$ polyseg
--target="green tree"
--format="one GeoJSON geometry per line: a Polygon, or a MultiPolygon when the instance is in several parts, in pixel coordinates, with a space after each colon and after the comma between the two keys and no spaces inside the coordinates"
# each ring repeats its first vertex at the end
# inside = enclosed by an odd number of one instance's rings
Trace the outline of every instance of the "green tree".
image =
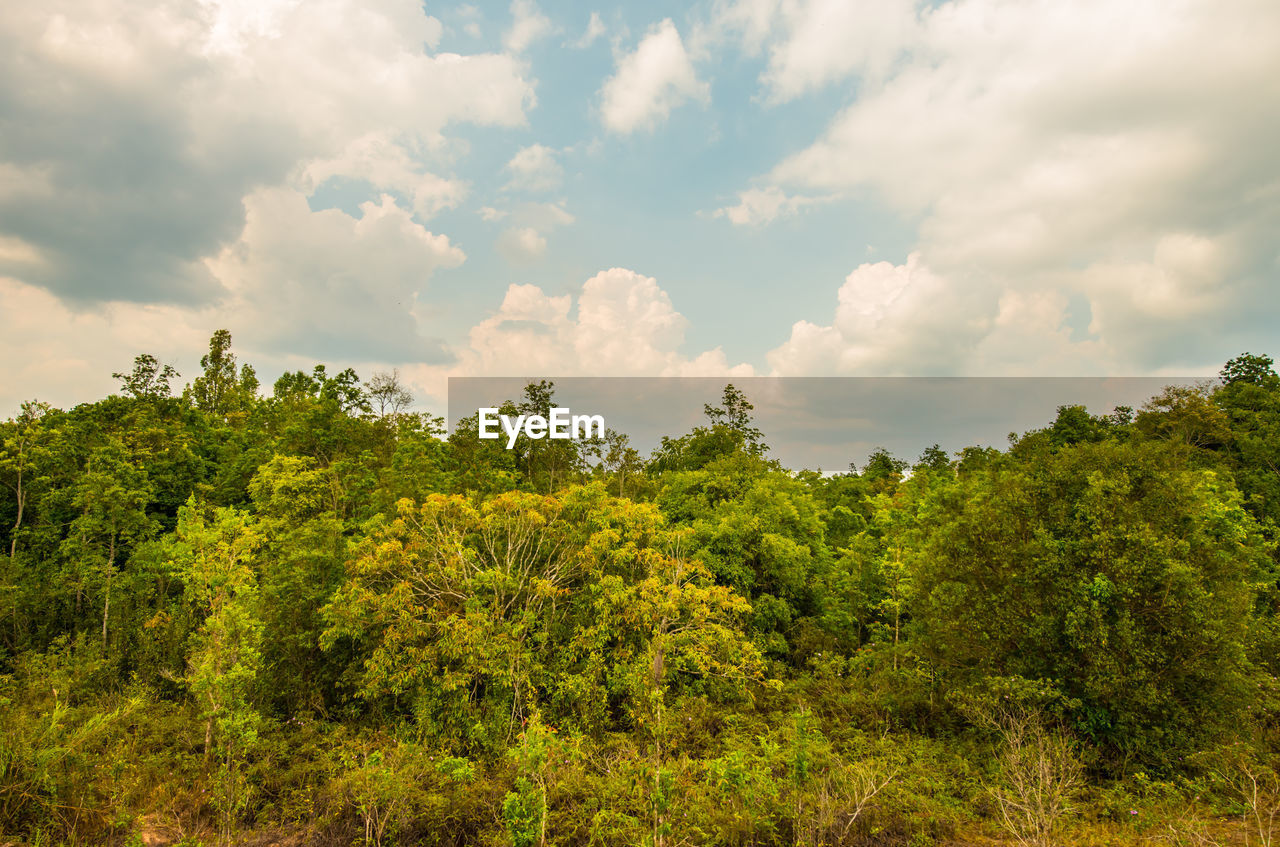
{"type": "Polygon", "coordinates": [[[1118,771],[1134,760],[1159,769],[1237,721],[1247,702],[1252,672],[1246,658],[1252,604],[1267,562],[1259,533],[1229,481],[1211,472],[1188,469],[1174,452],[1153,443],[1134,447],[1111,441],[1037,453],[1018,465],[998,465],[966,475],[925,506],[913,613],[917,652],[955,686],[971,685],[991,676],[1050,681],[1065,698],[1079,703],[1071,713],[1078,733],[1098,746],[1118,771]]]}
{"type": "Polygon", "coordinates": [[[112,374],[113,378],[121,380],[121,391],[137,400],[169,398],[171,392],[170,380],[181,376],[171,365],[162,365],[153,355],[144,353],[135,357],[133,371],[129,373],[116,372],[112,374]]]}
{"type": "Polygon", "coordinates": [[[0,471],[13,494],[14,512],[14,522],[9,531],[9,555],[11,559],[16,556],[19,535],[32,493],[33,482],[38,484],[38,478],[33,473],[49,439],[48,429],[43,420],[52,408],[47,404],[34,400],[23,403],[18,417],[2,427],[3,439],[0,443],[0,471]]]}
{"type": "Polygon", "coordinates": [[[511,491],[477,507],[461,496],[430,495],[420,506],[401,500],[394,521],[374,525],[349,562],[347,580],[324,610],[329,624],[323,642],[331,648],[340,638],[355,638],[367,649],[360,690],[366,701],[386,696],[407,698],[424,732],[434,724],[444,735],[488,749],[509,737],[537,695],[531,681],[540,664],[534,642],[549,622],[545,616],[576,576],[578,561],[569,544],[560,500],[511,491]]]}
{"type": "Polygon", "coordinates": [[[204,619],[191,642],[186,680],[203,716],[205,758],[217,764],[214,803],[220,814],[220,830],[224,843],[229,843],[235,826],[249,799],[245,762],[257,742],[262,720],[249,698],[262,665],[261,652],[262,625],[257,610],[257,579],[250,562],[262,540],[249,515],[229,508],[201,509],[192,498],[181,511],[170,551],[184,584],[186,599],[204,619]]]}
{"type": "Polygon", "coordinates": [[[133,466],[128,460],[121,444],[113,441],[92,452],[73,490],[71,504],[78,512],[61,547],[62,554],[71,564],[77,589],[77,607],[86,582],[96,586],[102,598],[101,638],[103,651],[107,652],[112,586],[122,558],[131,547],[151,536],[158,528],[157,522],[146,513],[153,493],[145,472],[133,466]]]}
{"type": "Polygon", "coordinates": [[[602,581],[603,595],[600,606],[606,617],[596,627],[609,626],[617,660],[628,668],[629,710],[648,747],[647,803],[650,829],[646,842],[654,847],[663,847],[674,828],[669,814],[673,808],[671,758],[667,712],[672,690],[682,680],[713,682],[714,690],[743,691],[750,682],[764,678],[761,655],[742,630],[742,621],[752,608],[746,600],[727,587],[714,584],[709,571],[696,560],[686,558],[682,533],[665,536],[670,549],[647,548],[638,563],[646,567],[642,578],[629,585],[615,575],[602,581]]]}
{"type": "Polygon", "coordinates": [[[237,374],[235,355],[230,351],[232,339],[229,330],[219,329],[211,336],[209,352],[201,358],[202,375],[197,378],[189,390],[190,397],[196,407],[214,416],[225,419],[233,413],[240,412],[255,398],[259,384],[253,368],[247,364],[242,366],[237,374]]]}

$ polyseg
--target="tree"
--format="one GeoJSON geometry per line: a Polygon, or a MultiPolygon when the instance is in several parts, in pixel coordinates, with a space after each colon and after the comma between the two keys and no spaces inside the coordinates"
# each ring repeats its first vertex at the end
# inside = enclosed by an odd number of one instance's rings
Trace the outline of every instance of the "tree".
{"type": "Polygon", "coordinates": [[[1278,378],[1273,366],[1274,360],[1269,356],[1246,353],[1228,361],[1220,373],[1221,380],[1226,385],[1242,382],[1258,385],[1274,384],[1278,378]]]}
{"type": "Polygon", "coordinates": [[[398,370],[393,369],[390,373],[376,372],[364,386],[371,404],[379,419],[396,418],[412,404],[413,396],[400,382],[398,370]]]}
{"type": "Polygon", "coordinates": [[[933,473],[942,474],[949,474],[954,470],[950,457],[937,443],[925,449],[913,469],[918,470],[923,469],[933,473]]]}
{"type": "Polygon", "coordinates": [[[867,481],[887,486],[895,484],[901,480],[903,473],[908,467],[908,462],[895,457],[884,448],[876,448],[868,458],[862,470],[861,475],[867,481]]]}
{"type": "Polygon", "coordinates": [[[135,358],[133,371],[128,374],[117,372],[112,374],[113,378],[121,380],[121,390],[126,394],[136,399],[167,399],[171,394],[170,380],[180,377],[176,369],[167,364],[162,366],[154,356],[144,353],[135,358]]]}
{"type": "Polygon", "coordinates": [[[1247,355],[1231,361],[1223,371],[1225,384],[1212,393],[1212,404],[1218,415],[1215,419],[1221,426],[1220,437],[1214,446],[1217,450],[1216,458],[1224,459],[1246,499],[1246,506],[1265,526],[1280,526],[1280,378],[1271,370],[1269,357],[1252,357],[1247,355]]]}
{"type": "Polygon", "coordinates": [[[224,843],[229,843],[237,819],[248,801],[244,764],[247,756],[257,742],[261,718],[248,699],[261,667],[262,626],[257,609],[257,579],[249,561],[262,541],[248,515],[230,508],[201,509],[192,498],[181,510],[170,553],[185,585],[185,597],[204,620],[192,640],[185,680],[202,709],[206,761],[217,761],[215,806],[220,814],[220,828],[224,843]]]}
{"type": "Polygon", "coordinates": [[[959,477],[959,486],[942,489],[922,509],[922,537],[915,571],[914,648],[951,686],[964,686],[992,676],[1052,680],[1063,697],[1078,702],[1071,712],[1077,734],[1097,745],[1117,771],[1133,760],[1158,769],[1237,721],[1248,702],[1251,670],[1245,658],[1254,598],[1266,572],[1265,546],[1230,481],[1211,472],[1188,469],[1176,453],[1159,444],[1099,443],[1040,452],[1015,465],[997,465],[959,477]]]}
{"type": "Polygon", "coordinates": [[[147,515],[147,506],[153,494],[145,472],[131,465],[117,441],[93,451],[73,490],[72,505],[79,511],[61,547],[64,555],[73,562],[77,573],[77,601],[86,576],[90,575],[101,585],[102,611],[101,633],[103,652],[107,652],[112,583],[123,551],[154,533],[158,527],[156,521],[147,515]]]}
{"type": "Polygon", "coordinates": [[[704,412],[713,429],[718,427],[726,429],[733,433],[741,445],[752,455],[760,455],[768,449],[763,443],[761,430],[754,426],[751,413],[754,408],[744,393],[731,384],[726,384],[722,395],[721,406],[715,407],[710,404],[704,404],[704,412]]]}
{"type": "Polygon", "coordinates": [[[1074,744],[1068,736],[1051,725],[1042,714],[1021,704],[1010,704],[1006,700],[979,715],[984,728],[994,731],[999,743],[997,783],[986,787],[1000,814],[1000,823],[1025,847],[1051,847],[1064,819],[1076,810],[1076,801],[1084,785],[1083,767],[1076,754],[1074,744]]]}
{"type": "MultiPolygon", "coordinates": [[[[517,440],[515,450],[516,465],[523,468],[526,481],[530,488],[550,493],[576,479],[580,479],[583,462],[578,440],[529,439],[521,435],[517,440]]],[[[551,408],[555,406],[554,383],[546,380],[525,385],[524,398],[516,407],[518,414],[549,417],[551,408]]]]}
{"type": "Polygon", "coordinates": [[[1217,402],[1208,386],[1168,386],[1158,395],[1150,399],[1137,416],[1135,422],[1137,430],[1143,437],[1171,442],[1195,449],[1218,450],[1231,440],[1230,419],[1217,402]]]}
{"type": "Polygon", "coordinates": [[[657,501],[672,526],[685,526],[692,530],[687,542],[689,555],[701,561],[719,583],[730,587],[750,601],[753,607],[749,628],[759,647],[775,658],[789,657],[796,645],[788,638],[807,631],[801,620],[820,616],[819,587],[826,582],[832,555],[825,542],[820,506],[806,484],[781,471],[771,469],[759,458],[740,452],[712,461],[696,470],[664,474],[657,501]]]}
{"type": "Polygon", "coordinates": [[[10,544],[9,555],[11,559],[16,556],[19,533],[22,527],[31,488],[31,472],[47,438],[46,428],[41,422],[51,410],[49,404],[33,400],[22,404],[21,412],[15,421],[3,429],[3,440],[0,444],[0,469],[5,475],[7,484],[14,492],[16,512],[14,523],[10,531],[10,544]]]}
{"type": "Polygon", "coordinates": [[[611,483],[616,486],[617,497],[627,497],[628,482],[633,482],[643,469],[643,462],[638,451],[630,446],[629,437],[610,429],[606,431],[605,440],[606,449],[601,460],[601,465],[605,473],[611,476],[611,483]]]}
{"type": "Polygon", "coordinates": [[[435,714],[444,734],[488,747],[509,736],[527,713],[536,695],[530,680],[540,662],[532,643],[551,622],[544,614],[574,579],[578,560],[569,544],[560,501],[554,498],[509,491],[477,507],[461,496],[430,495],[420,506],[402,499],[393,522],[374,525],[349,564],[347,579],[324,611],[329,624],[321,642],[330,647],[345,637],[367,642],[360,694],[369,701],[385,696],[408,698],[426,731],[427,715],[435,714]]]}
{"type": "Polygon", "coordinates": [[[317,646],[325,625],[321,611],[342,581],[347,550],[346,527],[338,515],[333,468],[321,468],[313,458],[277,455],[260,467],[248,487],[256,513],[256,524],[263,538],[258,586],[263,628],[262,665],[272,683],[261,692],[261,699],[285,713],[308,714],[324,708],[324,696],[342,669],[317,646]]]}
{"type": "Polygon", "coordinates": [[[739,688],[763,677],[761,655],[743,633],[740,621],[751,611],[747,600],[727,587],[715,585],[709,572],[700,562],[685,558],[685,539],[679,532],[666,536],[669,553],[650,548],[643,559],[647,571],[639,581],[628,586],[615,577],[607,578],[605,603],[618,643],[619,659],[630,659],[631,713],[648,742],[650,763],[648,784],[649,830],[648,845],[662,847],[673,828],[669,813],[674,804],[668,770],[668,745],[667,706],[674,680],[682,675],[700,679],[721,680],[739,688]]]}
{"type": "Polygon", "coordinates": [[[189,389],[190,395],[197,408],[210,414],[225,418],[230,414],[241,410],[255,397],[259,384],[253,368],[246,364],[241,367],[237,377],[236,358],[230,351],[232,337],[227,329],[219,329],[211,336],[209,352],[201,358],[202,374],[189,389]]]}

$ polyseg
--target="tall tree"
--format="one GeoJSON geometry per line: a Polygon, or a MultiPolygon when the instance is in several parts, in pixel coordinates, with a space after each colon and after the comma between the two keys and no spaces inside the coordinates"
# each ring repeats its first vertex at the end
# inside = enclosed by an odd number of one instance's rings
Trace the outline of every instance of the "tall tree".
{"type": "Polygon", "coordinates": [[[249,698],[261,667],[262,626],[257,605],[257,578],[250,562],[262,540],[249,515],[230,508],[203,509],[192,499],[182,508],[170,551],[185,585],[185,595],[203,621],[192,640],[186,681],[202,710],[206,761],[217,762],[215,807],[219,810],[223,843],[230,843],[237,817],[247,803],[247,785],[244,773],[245,760],[259,738],[260,717],[249,698]]]}
{"type": "Polygon", "coordinates": [[[78,604],[79,593],[87,582],[97,585],[102,597],[101,635],[103,651],[107,652],[112,587],[122,556],[129,548],[153,534],[158,528],[158,523],[147,514],[147,507],[154,494],[145,472],[129,463],[121,444],[114,440],[92,452],[74,488],[71,503],[78,512],[61,547],[74,570],[78,604]]]}
{"type": "Polygon", "coordinates": [[[116,372],[112,374],[113,378],[121,380],[121,390],[126,394],[136,399],[157,399],[168,398],[171,393],[170,380],[181,376],[171,365],[161,365],[154,355],[143,353],[135,358],[133,371],[129,373],[116,372]]]}
{"type": "Polygon", "coordinates": [[[237,374],[236,359],[231,350],[232,336],[227,329],[219,329],[211,336],[209,351],[201,360],[202,375],[196,379],[190,389],[190,395],[196,407],[210,414],[224,418],[230,414],[241,410],[255,397],[259,384],[253,368],[245,363],[237,374]]]}
{"type": "Polygon", "coordinates": [[[365,391],[375,413],[379,419],[395,418],[408,409],[413,402],[413,396],[400,381],[398,370],[393,369],[390,373],[384,372],[376,372],[369,381],[364,384],[365,391]]]}

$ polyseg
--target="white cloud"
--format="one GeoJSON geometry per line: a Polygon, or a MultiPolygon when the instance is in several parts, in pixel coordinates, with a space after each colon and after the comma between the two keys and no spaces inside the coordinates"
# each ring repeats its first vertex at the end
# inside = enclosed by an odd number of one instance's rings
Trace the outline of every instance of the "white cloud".
{"type": "Polygon", "coordinates": [[[515,227],[505,230],[496,241],[497,251],[512,265],[527,265],[540,258],[545,254],[547,247],[547,239],[533,227],[515,227]]]}
{"type": "Polygon", "coordinates": [[[749,189],[739,192],[737,204],[720,208],[713,212],[712,216],[717,218],[724,217],[736,225],[757,225],[768,224],[781,217],[793,215],[803,207],[817,203],[825,202],[827,198],[800,196],[788,196],[786,192],[776,186],[769,186],[763,189],[749,189]]]}
{"type": "Polygon", "coordinates": [[[753,372],[749,364],[730,365],[719,347],[690,356],[680,352],[687,322],[654,279],[620,267],[599,272],[584,283],[576,298],[570,295],[551,296],[535,285],[511,285],[498,311],[471,329],[467,347],[459,351],[456,364],[444,367],[420,366],[405,369],[417,386],[440,397],[447,375],[526,375],[531,373],[606,376],[750,376],[753,372]]]}
{"type": "Polygon", "coordinates": [[[1214,372],[1225,356],[1236,355],[1270,323],[1268,279],[1249,274],[1230,240],[1212,240],[1186,232],[1161,237],[1149,255],[1128,260],[1100,260],[1078,268],[1043,269],[1020,277],[956,268],[943,272],[929,266],[921,253],[912,254],[904,264],[866,263],[853,271],[838,290],[836,309],[830,324],[796,321],[788,340],[766,356],[776,375],[1062,375],[1214,372]],[[1224,352],[1222,339],[1238,339],[1224,352]]]}
{"type": "Polygon", "coordinates": [[[330,178],[336,176],[367,180],[375,190],[403,192],[408,196],[415,213],[426,220],[442,210],[456,207],[467,194],[467,184],[461,180],[445,178],[426,171],[404,148],[390,140],[385,133],[373,132],[350,142],[337,156],[314,160],[306,164],[297,183],[303,191],[312,192],[330,178]]]}
{"type": "Polygon", "coordinates": [[[481,217],[490,222],[510,218],[509,225],[497,238],[495,246],[501,256],[511,265],[522,266],[534,263],[546,253],[548,244],[546,236],[554,230],[574,222],[574,216],[568,212],[561,201],[554,203],[538,203],[528,202],[516,204],[512,209],[499,210],[486,207],[481,210],[481,217]]]}
{"type": "Polygon", "coordinates": [[[308,191],[331,176],[370,180],[377,189],[408,197],[422,218],[458,202],[465,185],[447,172],[452,153],[446,128],[459,122],[518,127],[535,98],[523,61],[508,55],[431,53],[443,29],[415,0],[328,0],[322,4],[223,2],[193,4],[144,0],[52,0],[9,10],[0,20],[0,66],[6,105],[0,112],[0,184],[15,183],[22,192],[0,192],[0,235],[30,244],[50,260],[43,268],[20,267],[0,258],[0,271],[72,299],[99,302],[117,299],[209,303],[226,294],[200,261],[234,240],[244,224],[244,198],[259,186],[289,186],[308,191]]]}
{"type": "Polygon", "coordinates": [[[715,0],[708,21],[701,23],[695,30],[694,39],[709,43],[720,43],[728,37],[737,39],[748,54],[754,56],[759,53],[766,41],[777,34],[778,28],[777,17],[780,11],[781,0],[715,0]]]}
{"type": "MultiPolygon", "coordinates": [[[[0,333],[0,360],[5,361],[5,378],[0,381],[0,419],[17,414],[21,403],[36,398],[62,408],[112,393],[118,384],[110,375],[113,371],[130,371],[133,358],[141,352],[151,352],[167,362],[174,351],[199,351],[211,333],[198,311],[174,306],[115,303],[88,309],[73,309],[48,291],[13,278],[0,276],[0,312],[7,316],[4,333],[0,333]]],[[[175,362],[186,379],[199,353],[189,362],[175,362]]]]}
{"type": "Polygon", "coordinates": [[[983,259],[1016,251],[1070,249],[1117,232],[1147,238],[1196,216],[1229,220],[1240,196],[1255,191],[1258,173],[1276,173],[1262,165],[1272,148],[1280,100],[1280,7],[1246,0],[1133,3],[1120,14],[1114,4],[1095,0],[1065,6],[1039,2],[1014,7],[991,0],[957,0],[926,14],[910,47],[912,56],[881,85],[873,85],[839,115],[815,144],[782,162],[772,174],[776,182],[832,190],[871,185],[902,211],[925,215],[929,240],[955,245],[973,241],[979,230],[1017,233],[1015,237],[976,250],[983,259]]]}
{"type": "Polygon", "coordinates": [[[514,0],[511,4],[512,26],[503,34],[503,46],[509,53],[520,54],[533,43],[549,34],[553,31],[552,21],[542,14],[533,0],[514,0]]]}
{"type": "Polygon", "coordinates": [[[914,253],[903,266],[884,262],[862,264],[849,275],[837,293],[838,302],[832,324],[824,326],[805,321],[797,321],[787,342],[768,354],[768,362],[776,375],[893,375],[915,373],[963,373],[968,349],[989,329],[990,296],[975,287],[968,290],[935,273],[914,253]]]}
{"type": "Polygon", "coordinates": [[[505,188],[531,192],[546,192],[558,187],[563,177],[563,169],[556,160],[555,151],[541,144],[535,144],[521,149],[506,165],[506,169],[512,176],[505,188]]]}
{"type": "Polygon", "coordinates": [[[572,46],[579,49],[584,49],[590,46],[606,32],[606,27],[597,11],[593,11],[590,16],[587,26],[583,34],[572,46]]]}
{"type": "Polygon", "coordinates": [[[885,75],[914,40],[919,24],[915,0],[881,0],[872,4],[842,0],[716,0],[707,19],[699,24],[695,41],[722,45],[726,40],[735,42],[752,57],[767,49],[767,65],[760,78],[771,102],[786,101],[855,74],[863,77],[861,84],[873,83],[885,75]]]}
{"type": "Polygon", "coordinates": [[[65,407],[109,393],[117,386],[109,373],[128,370],[134,356],[145,351],[178,365],[185,381],[190,381],[211,333],[222,326],[231,330],[240,360],[254,364],[263,378],[285,368],[309,367],[317,360],[367,365],[362,372],[403,362],[444,361],[447,357],[441,341],[423,337],[418,328],[430,307],[422,298],[435,271],[459,266],[466,257],[447,237],[429,232],[388,196],[362,205],[358,218],[335,209],[311,212],[305,196],[289,188],[263,188],[246,197],[246,223],[238,239],[205,262],[206,270],[227,293],[220,302],[198,307],[117,302],[76,309],[42,288],[0,275],[0,313],[14,317],[0,336],[0,359],[8,363],[0,391],[0,417],[15,413],[20,402],[35,396],[65,407]]]}
{"type": "MultiPolygon", "coordinates": [[[[857,96],[810,146],[783,160],[724,216],[767,221],[775,202],[796,192],[850,193],[872,189],[902,220],[918,224],[915,265],[937,275],[940,296],[957,297],[955,318],[983,330],[957,343],[953,368],[1017,369],[1019,362],[997,363],[992,351],[1013,352],[1014,325],[1000,315],[1035,315],[1021,360],[1077,358],[1085,370],[1105,358],[1113,371],[1139,372],[1175,362],[1196,369],[1221,358],[1226,327],[1238,338],[1255,337],[1261,324],[1280,316],[1263,292],[1278,260],[1273,232],[1280,226],[1280,178],[1272,152],[1280,146],[1280,6],[1255,0],[1114,3],[1092,0],[1070,4],[959,0],[913,11],[894,3],[877,6],[815,2],[727,7],[744,42],[757,20],[771,20],[775,35],[761,35],[770,60],[763,81],[773,99],[789,98],[835,79],[856,78],[857,96]],[[1091,315],[1089,335],[1071,334],[1065,302],[1091,315]],[[876,16],[860,28],[851,14],[876,16]],[[876,43],[858,41],[874,31],[884,34],[876,43]]],[[[790,369],[805,356],[903,371],[935,367],[930,348],[839,334],[807,323],[771,359],[790,369]]],[[[923,299],[915,309],[937,309],[937,303],[923,299]]]]}
{"type": "Polygon", "coordinates": [[[698,80],[692,62],[672,21],[666,18],[643,38],[634,52],[619,57],[615,73],[603,86],[601,112],[603,122],[608,129],[623,135],[642,129],[650,129],[666,119],[673,109],[690,100],[706,101],[709,97],[709,85],[698,80]]]}
{"type": "Polygon", "coordinates": [[[420,337],[416,312],[427,307],[419,299],[434,271],[459,266],[466,257],[446,236],[429,232],[388,196],[362,204],[358,219],[334,209],[312,212],[303,194],[287,189],[262,189],[246,199],[246,225],[240,239],[206,264],[231,294],[222,311],[242,315],[238,321],[246,346],[266,352],[388,361],[441,358],[440,344],[420,337]]]}

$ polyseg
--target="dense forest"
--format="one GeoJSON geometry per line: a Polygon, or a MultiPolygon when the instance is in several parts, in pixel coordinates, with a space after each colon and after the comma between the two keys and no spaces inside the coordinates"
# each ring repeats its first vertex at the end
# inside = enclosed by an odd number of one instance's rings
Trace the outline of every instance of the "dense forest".
{"type": "MultiPolygon", "coordinates": [[[[1199,388],[1170,387],[1139,410],[1064,406],[1043,428],[1010,437],[1007,449],[926,450],[914,464],[880,450],[835,475],[781,468],[752,420],[750,399],[731,385],[707,401],[706,423],[642,456],[620,433],[587,442],[520,440],[512,450],[418,412],[395,374],[286,373],[266,392],[220,330],[189,385],[151,354],[139,355],[114,396],[63,411],[32,400],[0,432],[0,844],[598,845],[1265,844],[1280,832],[1277,529],[1280,518],[1280,382],[1268,357],[1244,354],[1199,388]]],[[[554,384],[534,382],[505,411],[545,414],[554,402],[554,384]]]]}

